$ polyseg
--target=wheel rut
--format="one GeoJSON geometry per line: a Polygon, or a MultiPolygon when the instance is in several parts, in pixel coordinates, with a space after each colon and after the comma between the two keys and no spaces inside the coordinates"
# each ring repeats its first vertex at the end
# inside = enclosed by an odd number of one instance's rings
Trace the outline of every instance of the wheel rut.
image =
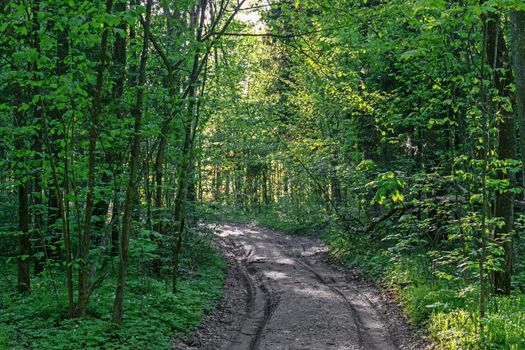
{"type": "Polygon", "coordinates": [[[258,275],[256,269],[250,269],[251,264],[254,262],[250,260],[251,251],[245,251],[230,238],[228,241],[230,246],[235,248],[237,252],[236,257],[236,262],[241,273],[241,278],[246,289],[246,305],[245,310],[246,314],[242,326],[239,330],[236,338],[231,343],[230,349],[235,350],[253,350],[257,349],[262,334],[266,325],[270,319],[279,302],[279,298],[277,294],[272,291],[272,287],[267,283],[264,283],[258,275]]]}
{"type": "Polygon", "coordinates": [[[328,280],[323,277],[320,272],[316,271],[309,263],[300,258],[295,259],[299,265],[309,272],[313,274],[316,279],[317,280],[324,285],[325,285],[338,297],[342,299],[345,305],[350,311],[354,316],[353,322],[354,321],[357,333],[358,340],[358,344],[359,348],[362,348],[364,343],[362,331],[363,327],[363,323],[360,316],[355,307],[352,303],[342,291],[336,287],[332,285],[336,280],[328,280]]]}

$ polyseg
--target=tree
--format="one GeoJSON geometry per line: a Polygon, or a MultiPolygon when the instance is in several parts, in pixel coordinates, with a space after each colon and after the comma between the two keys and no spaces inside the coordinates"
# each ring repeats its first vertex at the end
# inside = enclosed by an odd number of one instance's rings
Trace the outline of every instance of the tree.
{"type": "MultiPolygon", "coordinates": [[[[514,113],[510,104],[513,96],[510,87],[513,82],[512,72],[509,55],[500,22],[499,14],[490,13],[483,16],[485,36],[484,53],[486,62],[492,70],[492,82],[498,93],[499,97],[495,110],[498,119],[497,123],[498,131],[498,157],[504,161],[514,160],[516,156],[515,130],[514,113]]],[[[513,254],[512,245],[512,236],[514,224],[514,195],[512,191],[497,191],[495,205],[495,216],[503,219],[504,226],[495,230],[494,239],[501,242],[504,252],[501,270],[494,272],[494,287],[497,293],[510,294],[511,288],[512,258],[513,254]]],[[[515,187],[515,174],[511,171],[499,171],[498,178],[507,181],[511,189],[515,187]]]]}
{"type": "Polygon", "coordinates": [[[153,0],[147,0],[146,5],[146,14],[144,24],[143,45],[140,60],[137,88],[136,103],[132,113],[135,121],[134,126],[133,139],[130,153],[129,176],[129,180],[126,192],[126,198],[124,203],[122,232],[120,236],[119,263],[119,270],[113,311],[112,322],[117,325],[121,325],[123,320],[123,314],[124,296],[128,263],[129,235],[130,235],[132,210],[136,199],[136,191],[140,151],[142,115],[142,107],[144,96],[146,80],[146,66],[148,58],[148,53],[150,37],[151,16],[153,0]]]}
{"type": "MultiPolygon", "coordinates": [[[[78,303],[77,307],[79,316],[85,315],[90,292],[89,291],[90,286],[88,281],[89,255],[91,241],[92,219],[94,203],[95,180],[96,172],[96,157],[97,129],[98,119],[101,108],[102,91],[104,82],[104,73],[106,66],[106,51],[109,33],[108,23],[103,23],[96,83],[93,99],[92,111],[90,120],[89,133],[88,166],[88,191],[86,197],[86,205],[84,226],[80,241],[80,262],[79,275],[78,298],[78,303]]],[[[106,0],[106,13],[111,15],[113,4],[113,0],[106,0]]]]}
{"type": "Polygon", "coordinates": [[[522,187],[525,188],[525,10],[515,10],[510,13],[512,40],[512,57],[516,89],[515,97],[516,113],[520,127],[520,146],[522,165],[522,187]]]}

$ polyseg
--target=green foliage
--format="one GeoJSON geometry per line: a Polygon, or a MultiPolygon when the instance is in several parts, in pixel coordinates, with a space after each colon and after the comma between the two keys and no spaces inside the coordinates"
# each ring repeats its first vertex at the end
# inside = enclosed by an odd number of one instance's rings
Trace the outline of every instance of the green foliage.
{"type": "Polygon", "coordinates": [[[459,349],[522,349],[525,344],[525,332],[524,328],[525,316],[525,297],[521,294],[516,294],[508,297],[496,297],[490,301],[488,314],[482,322],[484,329],[480,337],[479,318],[476,310],[472,308],[460,308],[447,312],[436,312],[432,314],[429,323],[429,331],[432,338],[441,348],[454,350],[459,349]]]}
{"type": "Polygon", "coordinates": [[[220,253],[214,249],[207,238],[199,237],[189,238],[184,248],[187,258],[182,261],[183,276],[179,282],[177,294],[171,294],[165,282],[143,274],[136,264],[132,266],[127,285],[127,297],[125,302],[126,314],[123,327],[117,330],[111,326],[111,316],[115,279],[111,278],[92,295],[88,310],[88,316],[84,318],[70,318],[66,317],[65,291],[61,288],[54,283],[47,274],[32,280],[33,289],[30,296],[22,296],[10,287],[14,283],[2,283],[0,306],[0,349],[26,349],[30,348],[47,349],[172,349],[170,338],[174,333],[184,337],[197,327],[203,314],[213,308],[217,299],[221,296],[225,270],[225,263],[220,253]],[[197,257],[190,264],[190,257],[197,257]]]}
{"type": "Polygon", "coordinates": [[[525,296],[519,292],[507,297],[491,297],[487,305],[486,317],[482,321],[484,329],[482,333],[479,327],[478,300],[479,288],[475,286],[465,286],[453,281],[444,280],[430,274],[426,270],[425,257],[414,252],[410,255],[404,255],[401,260],[390,254],[385,255],[384,243],[378,242],[371,244],[369,238],[357,237],[344,240],[328,240],[332,250],[342,262],[359,268],[366,273],[375,277],[388,288],[393,290],[408,317],[417,325],[425,325],[433,342],[441,349],[457,350],[462,349],[521,349],[525,343],[525,331],[523,327],[525,319],[525,296]],[[345,251],[341,246],[348,247],[345,251]]]}
{"type": "Polygon", "coordinates": [[[35,278],[31,296],[17,296],[11,289],[13,271],[6,271],[5,295],[14,302],[2,301],[0,346],[101,348],[167,346],[166,333],[186,334],[219,293],[222,264],[205,239],[190,230],[181,235],[184,245],[181,256],[179,293],[171,295],[163,283],[179,255],[172,253],[180,223],[202,218],[251,222],[294,234],[321,234],[333,248],[333,256],[348,265],[357,266],[396,290],[412,320],[430,325],[431,333],[447,347],[468,348],[483,340],[494,347],[517,346],[522,313],[512,313],[509,299],[518,303],[525,288],[525,263],[519,258],[512,271],[508,261],[525,253],[523,216],[511,228],[513,197],[523,193],[514,180],[523,167],[514,157],[525,145],[513,146],[514,129],[504,127],[521,95],[512,83],[511,61],[491,63],[488,55],[505,60],[520,47],[487,55],[484,51],[493,36],[498,50],[509,42],[508,11],[523,10],[522,1],[346,0],[273,1],[259,10],[263,26],[229,19],[236,1],[154,1],[151,19],[152,44],[143,51],[145,6],[117,0],[108,12],[106,1],[4,1],[0,6],[0,54],[2,58],[0,106],[0,256],[6,264],[44,262],[44,273],[35,278]],[[126,326],[118,331],[108,327],[116,264],[110,253],[116,232],[121,231],[125,192],[132,194],[136,188],[138,196],[125,201],[134,204],[126,326]],[[110,271],[109,280],[93,294],[88,317],[82,320],[65,317],[65,268],[74,276],[90,264],[98,274],[110,271]],[[485,320],[474,315],[490,288],[481,288],[492,274],[513,273],[516,296],[491,300],[513,315],[506,321],[500,308],[490,309],[485,320]],[[129,180],[130,147],[134,134],[143,138],[133,148],[139,156],[139,182],[129,180]],[[94,206],[90,248],[83,239],[90,214],[85,212],[92,191],[94,206]],[[486,324],[487,331],[479,341],[479,323],[486,324]],[[488,16],[497,30],[484,28],[488,16]],[[253,30],[271,34],[242,36],[253,30]],[[137,86],[139,74],[145,78],[145,86],[137,86]],[[70,266],[63,260],[64,255],[73,257],[70,266]],[[98,52],[106,40],[107,52],[98,52]]]}
{"type": "Polygon", "coordinates": [[[0,349],[2,350],[6,350],[8,349],[7,342],[7,333],[5,329],[3,328],[1,329],[0,330],[0,349]]]}

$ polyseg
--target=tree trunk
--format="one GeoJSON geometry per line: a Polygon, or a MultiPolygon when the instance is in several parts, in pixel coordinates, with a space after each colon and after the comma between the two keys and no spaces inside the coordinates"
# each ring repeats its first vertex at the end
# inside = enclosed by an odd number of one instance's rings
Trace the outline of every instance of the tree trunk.
{"type": "MultiPolygon", "coordinates": [[[[77,312],[79,316],[85,315],[89,296],[89,287],[88,283],[89,269],[89,255],[91,235],[92,217],[94,205],[95,176],[96,170],[96,155],[97,129],[98,117],[100,113],[102,101],[102,95],[106,50],[109,30],[107,24],[104,23],[101,41],[99,56],[96,85],[93,98],[92,111],[90,122],[89,133],[88,168],[88,191],[86,198],[84,229],[81,237],[79,250],[80,254],[79,281],[78,282],[78,299],[77,312]]],[[[106,12],[111,14],[113,2],[112,0],[106,0],[106,12]]]]}
{"type": "Polygon", "coordinates": [[[152,2],[152,0],[147,0],[146,7],[146,18],[144,24],[144,38],[142,51],[140,61],[136,104],[133,110],[133,115],[135,120],[133,140],[130,154],[129,179],[124,206],[122,232],[120,239],[120,259],[117,284],[114,303],[112,318],[113,323],[120,326],[123,320],[123,308],[128,258],[129,237],[131,229],[131,222],[133,207],[135,202],[140,150],[141,137],[140,133],[142,120],[142,108],[146,76],[146,66],[148,55],[152,2]]]}
{"type": "Polygon", "coordinates": [[[29,236],[29,216],[28,193],[28,185],[26,181],[18,186],[19,207],[18,211],[19,219],[18,229],[20,234],[20,250],[18,260],[18,288],[19,292],[25,293],[30,291],[30,262],[31,246],[29,236]]]}
{"type": "MultiPolygon", "coordinates": [[[[45,259],[47,255],[45,238],[42,231],[43,227],[42,188],[41,184],[42,180],[42,134],[43,108],[39,103],[37,106],[34,106],[34,123],[40,126],[37,131],[33,140],[32,148],[34,153],[34,158],[35,168],[33,180],[33,185],[31,197],[34,205],[34,219],[33,238],[35,242],[34,251],[41,253],[42,257],[34,259],[34,274],[38,275],[43,272],[45,259]]],[[[32,10],[33,22],[32,28],[33,44],[33,48],[41,55],[40,40],[38,30],[39,26],[38,19],[38,14],[40,11],[40,1],[36,1],[32,10]]],[[[41,95],[41,87],[36,87],[33,91],[33,95],[41,95]]],[[[35,62],[32,68],[35,72],[40,68],[35,62]]],[[[38,86],[37,82],[35,80],[35,86],[38,86]]]]}
{"type": "MultiPolygon", "coordinates": [[[[44,242],[48,255],[55,259],[60,259],[60,232],[55,226],[62,215],[59,208],[60,206],[57,189],[63,184],[59,183],[55,183],[50,186],[48,201],[47,226],[50,237],[50,244],[57,248],[53,249],[49,249],[47,242],[44,242]]],[[[62,76],[67,73],[68,67],[66,63],[66,59],[69,54],[69,30],[65,28],[57,33],[57,43],[56,47],[57,63],[55,70],[55,74],[58,76],[62,76]]],[[[59,155],[62,150],[60,139],[64,137],[63,135],[58,135],[58,133],[54,133],[53,135],[46,135],[49,137],[49,141],[53,144],[50,156],[54,159],[55,163],[59,159],[59,155]]],[[[56,122],[60,121],[61,116],[59,112],[55,111],[51,116],[56,122]]],[[[60,181],[57,175],[53,182],[60,181]]]]}
{"type": "Polygon", "coordinates": [[[169,128],[169,123],[164,123],[161,131],[160,140],[157,152],[155,163],[155,221],[154,230],[162,234],[163,232],[163,227],[162,223],[163,217],[162,213],[163,203],[162,199],[163,191],[164,165],[165,153],[167,145],[169,128]]]}
{"type": "MultiPolygon", "coordinates": [[[[18,186],[18,221],[19,241],[17,261],[17,275],[18,279],[17,284],[17,288],[20,293],[28,293],[30,290],[30,262],[31,246],[29,236],[29,227],[28,176],[27,171],[23,165],[15,174],[19,181],[18,186]]],[[[18,128],[26,126],[23,113],[20,109],[24,92],[19,82],[16,80],[10,85],[13,92],[13,98],[12,102],[13,106],[14,125],[18,128]]],[[[17,162],[23,163],[27,161],[23,153],[26,148],[24,140],[24,136],[21,132],[15,139],[15,149],[23,154],[15,158],[17,162]]],[[[6,13],[7,7],[1,3],[0,8],[1,13],[6,13]]]]}
{"type": "Polygon", "coordinates": [[[189,169],[191,144],[191,137],[190,133],[191,129],[189,126],[185,126],[185,137],[182,152],[182,160],[179,172],[178,181],[178,185],[175,202],[174,215],[174,219],[176,227],[175,243],[173,249],[173,261],[172,288],[173,293],[176,293],[177,287],[178,272],[183,236],[185,221],[185,206],[187,191],[187,186],[189,169]]]}
{"type": "MultiPolygon", "coordinates": [[[[20,236],[19,241],[18,272],[18,290],[22,293],[26,293],[30,291],[30,264],[31,246],[29,236],[29,221],[28,184],[27,180],[22,180],[18,187],[18,197],[19,201],[18,206],[18,228],[20,236]]],[[[20,138],[17,142],[17,149],[23,149],[23,142],[20,138]]],[[[20,159],[19,161],[23,162],[24,160],[20,159]]]]}
{"type": "MultiPolygon", "coordinates": [[[[518,118],[520,127],[520,146],[522,166],[522,188],[525,189],[525,15],[525,11],[512,11],[510,15],[512,40],[512,53],[514,73],[516,89],[515,95],[516,117],[518,118]]],[[[525,190],[522,193],[525,199],[525,190]]]]}
{"type": "MultiPolygon", "coordinates": [[[[498,90],[498,96],[512,98],[513,94],[509,87],[513,81],[508,53],[502,29],[500,25],[500,19],[497,14],[491,13],[483,16],[486,37],[485,48],[486,46],[485,57],[487,63],[492,69],[494,87],[498,90]]],[[[502,245],[504,252],[502,270],[494,272],[494,287],[497,294],[510,294],[511,288],[512,256],[512,238],[507,236],[513,231],[514,211],[514,196],[512,192],[508,191],[502,193],[498,191],[496,195],[495,216],[503,219],[505,224],[502,228],[497,228],[494,234],[494,240],[502,240],[502,245]]],[[[501,102],[495,106],[499,117],[497,123],[499,133],[498,138],[498,158],[504,160],[513,160],[516,156],[514,113],[506,110],[501,102]]],[[[515,187],[515,175],[511,172],[499,171],[498,176],[500,180],[508,180],[511,188],[515,187]]]]}
{"type": "MultiPolygon", "coordinates": [[[[127,50],[127,24],[125,20],[122,20],[118,27],[124,35],[115,34],[114,53],[114,61],[116,68],[116,73],[114,93],[113,97],[117,104],[116,112],[118,118],[126,113],[126,109],[123,105],[124,101],[123,97],[126,80],[126,68],[127,60],[126,56],[127,50]]],[[[111,256],[118,256],[119,229],[120,205],[119,199],[120,186],[115,184],[113,196],[111,235],[111,256]]],[[[113,176],[117,179],[121,172],[119,163],[123,155],[119,150],[113,150],[108,157],[110,162],[116,165],[113,176]]],[[[118,0],[115,5],[115,11],[117,14],[126,11],[128,0],[118,0]]]]}
{"type": "MultiPolygon", "coordinates": [[[[200,69],[199,63],[201,58],[198,50],[194,53],[192,70],[188,82],[188,97],[189,101],[187,111],[187,116],[184,120],[184,140],[181,152],[181,161],[180,170],[178,176],[178,187],[176,195],[174,212],[176,229],[175,242],[173,246],[172,288],[173,293],[176,293],[177,289],[178,270],[186,217],[185,212],[185,207],[187,199],[188,187],[193,159],[193,149],[195,132],[198,122],[199,110],[199,106],[196,102],[197,92],[196,85],[199,77],[200,69]]],[[[200,42],[204,28],[207,0],[201,0],[192,10],[190,14],[190,28],[197,28],[196,40],[200,42]]]]}
{"type": "Polygon", "coordinates": [[[342,196],[341,187],[339,179],[337,172],[338,165],[338,152],[334,149],[330,163],[330,187],[331,191],[332,199],[335,205],[339,207],[342,203],[342,196]]]}

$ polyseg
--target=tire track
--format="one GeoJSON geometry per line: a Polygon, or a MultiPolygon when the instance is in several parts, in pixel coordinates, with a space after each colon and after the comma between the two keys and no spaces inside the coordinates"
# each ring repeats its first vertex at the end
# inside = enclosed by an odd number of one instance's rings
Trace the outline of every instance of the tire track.
{"type": "Polygon", "coordinates": [[[304,261],[304,257],[296,258],[295,261],[306,270],[313,274],[316,279],[322,284],[327,287],[342,300],[344,304],[350,311],[354,315],[353,320],[355,324],[357,331],[358,339],[358,343],[359,348],[362,348],[364,343],[363,338],[363,323],[358,312],[355,307],[352,303],[346,296],[343,292],[334,286],[332,281],[328,281],[319,273],[308,263],[304,261]]]}
{"type": "MultiPolygon", "coordinates": [[[[392,342],[389,332],[378,336],[373,333],[374,325],[369,323],[380,322],[384,320],[378,316],[375,321],[367,320],[364,314],[363,316],[350,297],[346,295],[344,291],[337,287],[337,281],[332,277],[327,278],[313,266],[307,258],[301,255],[295,258],[298,264],[314,275],[319,282],[327,287],[335,294],[341,298],[354,316],[354,320],[358,334],[359,348],[368,349],[377,349],[381,350],[388,349],[395,349],[399,348],[392,342]]],[[[344,288],[352,290],[352,298],[356,297],[366,304],[366,309],[371,311],[368,317],[375,312],[375,308],[374,304],[364,293],[360,293],[358,289],[345,281],[344,288]]]]}
{"type": "Polygon", "coordinates": [[[279,303],[279,298],[268,283],[264,283],[263,279],[258,274],[256,269],[250,269],[250,265],[255,262],[250,259],[253,251],[244,249],[230,238],[228,238],[228,245],[236,258],[235,261],[240,272],[242,281],[246,291],[246,316],[242,326],[236,338],[232,341],[231,350],[256,350],[259,345],[261,337],[268,322],[279,303]]]}
{"type": "Polygon", "coordinates": [[[385,314],[386,303],[381,299],[378,290],[372,285],[359,283],[358,279],[348,279],[346,273],[336,266],[319,258],[328,250],[319,240],[297,236],[287,236],[271,230],[242,224],[223,224],[215,227],[220,248],[230,263],[228,285],[224,296],[227,309],[214,311],[211,324],[202,325],[205,331],[200,337],[194,338],[195,349],[210,350],[417,350],[426,348],[416,337],[412,338],[406,325],[391,313],[385,314]]]}

